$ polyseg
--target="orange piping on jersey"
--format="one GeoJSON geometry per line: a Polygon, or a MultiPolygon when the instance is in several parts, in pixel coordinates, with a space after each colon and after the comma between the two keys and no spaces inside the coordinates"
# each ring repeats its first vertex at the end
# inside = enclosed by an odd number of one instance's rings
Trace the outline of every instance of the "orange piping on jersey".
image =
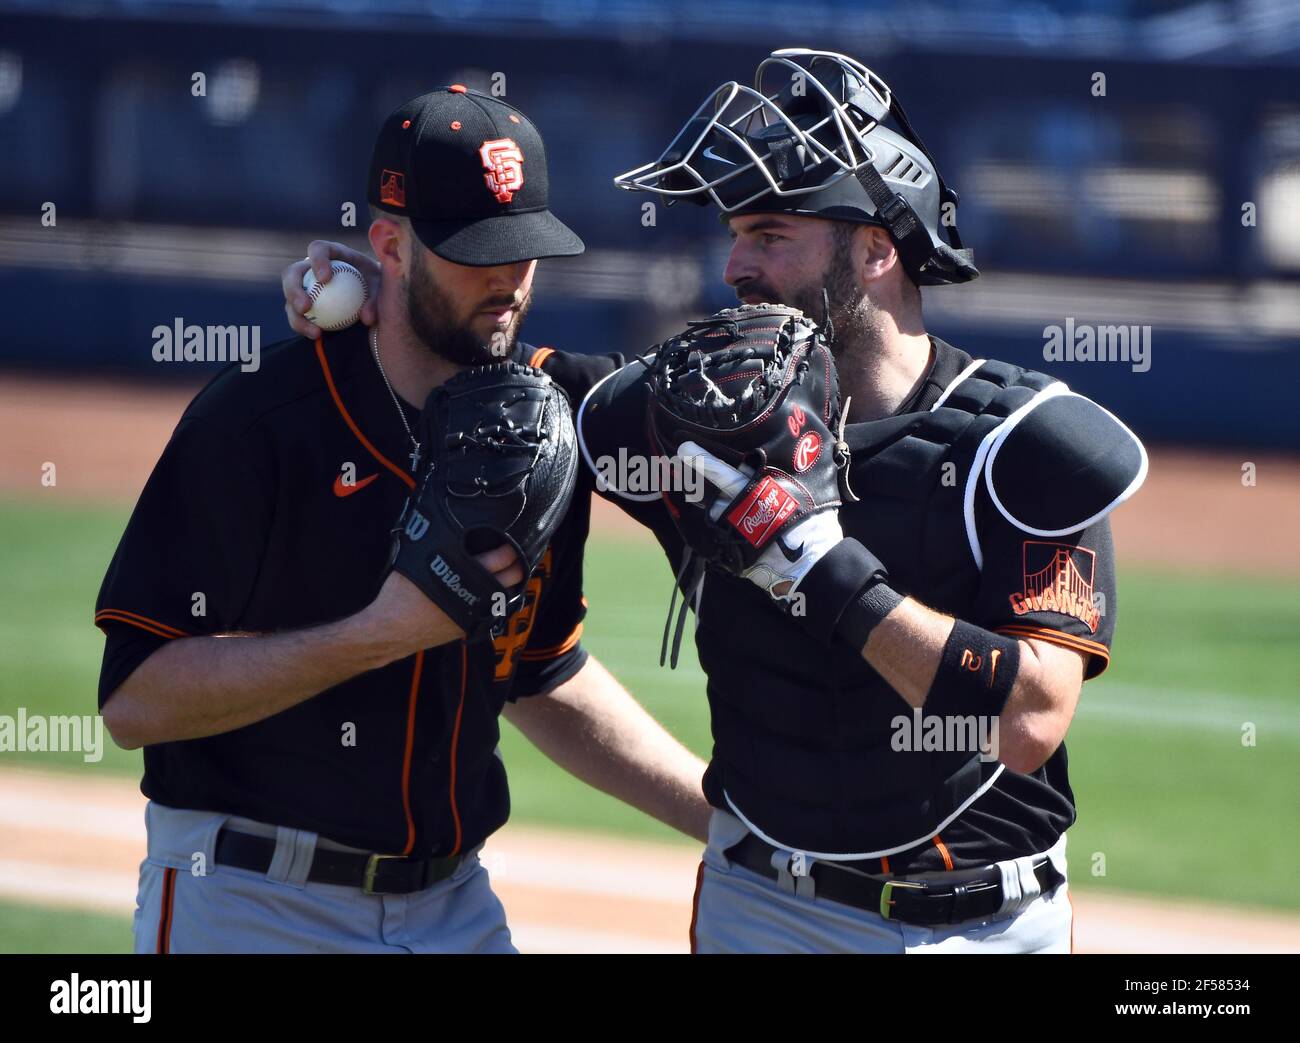
{"type": "Polygon", "coordinates": [[[157,954],[168,954],[170,950],[170,936],[176,872],[174,868],[164,869],[156,950],[157,954]]]}
{"type": "Polygon", "coordinates": [[[566,639],[560,644],[546,648],[530,650],[526,650],[521,653],[521,659],[528,661],[540,661],[555,658],[571,650],[579,641],[585,625],[580,622],[566,639]]]}
{"type": "Polygon", "coordinates": [[[113,621],[125,623],[132,625],[161,637],[172,639],[189,636],[186,632],[141,615],[124,610],[111,608],[100,610],[94,617],[95,624],[102,628],[103,621],[113,621]]]}
{"type": "Polygon", "coordinates": [[[462,839],[462,827],[456,799],[456,777],[458,742],[465,701],[467,678],[467,646],[463,639],[461,643],[461,679],[460,698],[456,713],[451,743],[449,791],[450,804],[455,830],[455,840],[451,855],[460,854],[462,839]]]}
{"type": "Polygon", "coordinates": [[[401,785],[403,807],[408,829],[407,841],[402,853],[407,856],[414,849],[415,831],[410,798],[410,774],[413,750],[415,715],[424,657],[424,650],[416,653],[408,704],[408,712],[401,785]]]}
{"type": "Polygon", "coordinates": [[[881,856],[881,867],[882,873],[887,875],[891,873],[891,870],[889,860],[887,856],[881,856]]]}
{"type": "Polygon", "coordinates": [[[997,628],[997,632],[1019,637],[1030,637],[1046,641],[1078,652],[1082,652],[1099,657],[1103,662],[1103,668],[1109,664],[1110,654],[1106,646],[1100,643],[1044,627],[1036,627],[1010,625],[997,628]]]}
{"type": "Polygon", "coordinates": [[[153,627],[107,611],[96,616],[95,624],[106,631],[105,622],[117,622],[130,625],[166,640],[176,640],[176,635],[164,631],[158,630],[153,627]]]}
{"type": "Polygon", "coordinates": [[[934,844],[940,853],[944,862],[946,870],[952,871],[954,864],[950,852],[937,833],[932,840],[934,844]]]}
{"type": "Polygon", "coordinates": [[[690,953],[693,955],[697,953],[697,928],[699,908],[705,865],[701,860],[698,870],[692,905],[692,913],[689,930],[690,953]]]}
{"type": "Polygon", "coordinates": [[[414,490],[415,484],[413,477],[390,461],[377,450],[361,431],[345,407],[337,390],[324,350],[322,338],[317,338],[316,343],[316,351],[328,389],[336,407],[348,427],[371,455],[380,463],[392,472],[410,488],[414,490]]]}
{"type": "Polygon", "coordinates": [[[533,368],[541,368],[545,360],[555,353],[555,349],[550,347],[538,347],[529,359],[528,365],[533,368]]]}

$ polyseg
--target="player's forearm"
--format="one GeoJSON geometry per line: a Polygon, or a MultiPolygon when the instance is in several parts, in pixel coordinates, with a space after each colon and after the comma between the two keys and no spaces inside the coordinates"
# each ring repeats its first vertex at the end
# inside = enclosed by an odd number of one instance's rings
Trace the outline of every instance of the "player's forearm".
{"type": "MultiPolygon", "coordinates": [[[[1071,721],[1082,679],[1082,665],[1076,653],[1035,641],[1014,641],[975,627],[963,626],[962,657],[945,668],[944,659],[957,621],[908,598],[900,602],[870,633],[861,655],[912,708],[930,704],[940,670],[955,670],[960,681],[973,680],[977,696],[994,696],[999,669],[1015,672],[1004,702],[997,714],[998,758],[1014,770],[1025,772],[1036,770],[1060,743],[1071,721]]],[[[978,716],[982,711],[976,700],[958,703],[957,710],[978,716]]],[[[953,678],[944,676],[945,683],[953,684],[953,678]]]]}
{"type": "Polygon", "coordinates": [[[1016,683],[999,718],[1000,759],[1014,770],[1027,773],[1038,769],[1064,740],[1077,706],[1084,678],[1085,658],[1075,651],[1035,639],[1019,641],[1020,657],[1016,683]]]}
{"type": "Polygon", "coordinates": [[[338,622],[296,631],[267,634],[237,634],[180,638],[161,647],[142,663],[106,702],[103,711],[106,726],[119,746],[129,749],[161,742],[186,740],[219,734],[260,721],[292,707],[337,684],[408,653],[385,634],[367,611],[338,622]]]}
{"type": "Polygon", "coordinates": [[[551,759],[578,778],[700,841],[706,840],[711,809],[703,795],[701,783],[706,764],[674,739],[593,657],[574,678],[547,695],[523,699],[506,707],[505,716],[551,759]]]}
{"type": "Polygon", "coordinates": [[[862,656],[911,707],[923,706],[927,695],[931,689],[941,661],[943,649],[952,631],[954,621],[930,610],[913,599],[905,599],[872,629],[866,644],[861,651],[862,656]]]}

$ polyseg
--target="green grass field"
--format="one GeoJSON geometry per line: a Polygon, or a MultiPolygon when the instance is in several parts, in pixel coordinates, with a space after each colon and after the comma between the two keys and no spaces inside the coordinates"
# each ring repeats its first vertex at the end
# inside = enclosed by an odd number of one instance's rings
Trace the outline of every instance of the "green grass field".
{"type": "Polygon", "coordinates": [[[128,953],[132,951],[131,916],[118,916],[80,911],[54,910],[3,902],[0,906],[0,954],[107,954],[128,953]]]}
{"type": "MultiPolygon", "coordinates": [[[[1109,671],[1087,687],[1068,743],[1080,820],[1069,836],[1073,884],[1300,910],[1300,896],[1291,885],[1300,845],[1293,823],[1300,737],[1300,585],[1262,577],[1202,576],[1127,569],[1121,575],[1118,637],[1109,671]],[[1249,722],[1255,728],[1255,746],[1242,745],[1242,729],[1249,722]],[[1105,856],[1105,879],[1090,875],[1098,854],[1105,856]]],[[[122,509],[71,508],[28,500],[0,508],[0,572],[5,586],[0,614],[0,712],[93,713],[102,639],[90,622],[97,589],[127,515],[122,509]]],[[[704,756],[710,744],[703,678],[691,654],[672,672],[658,668],[658,645],[672,580],[656,547],[595,540],[588,551],[586,588],[591,608],[585,643],[675,735],[704,756]]],[[[666,839],[682,838],[560,772],[507,725],[502,748],[510,771],[516,820],[666,839]]],[[[76,913],[34,913],[0,905],[0,950],[52,944],[64,922],[85,945],[106,943],[101,919],[76,913]]],[[[100,765],[83,764],[80,754],[0,754],[0,762],[133,775],[140,757],[109,747],[100,765]]]]}

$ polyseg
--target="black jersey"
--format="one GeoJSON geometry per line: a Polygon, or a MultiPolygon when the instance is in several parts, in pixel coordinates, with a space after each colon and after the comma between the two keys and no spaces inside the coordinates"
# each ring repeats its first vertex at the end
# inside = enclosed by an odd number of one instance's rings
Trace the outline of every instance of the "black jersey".
{"type": "MultiPolygon", "coordinates": [[[[696,645],[707,676],[715,752],[704,782],[707,798],[718,808],[738,813],[783,846],[838,854],[884,850],[865,839],[866,823],[845,810],[855,789],[866,795],[886,780],[860,777],[857,749],[881,749],[905,703],[853,649],[837,648],[832,654],[814,647],[753,584],[710,571],[700,593],[696,645]],[[832,689],[830,700],[800,696],[832,689]],[[783,805],[765,801],[764,793],[779,793],[783,805]]],[[[990,504],[987,490],[977,486],[966,519],[957,492],[938,505],[928,488],[917,494],[917,477],[881,454],[871,441],[881,424],[848,424],[846,439],[853,448],[851,483],[863,499],[839,509],[840,525],[886,563],[894,588],[969,623],[1012,636],[1040,638],[1085,655],[1088,678],[1105,669],[1115,620],[1114,565],[1108,522],[1104,518],[1065,539],[1037,539],[1014,527],[990,504]],[[1063,574],[1078,590],[1070,602],[1054,600],[1063,574]],[[1097,612],[1095,592],[1106,596],[1105,612],[1097,612]]],[[[1047,850],[1075,819],[1064,744],[1031,775],[985,765],[978,796],[943,826],[902,834],[912,839],[875,864],[880,871],[902,873],[972,867],[1047,850]]],[[[579,410],[580,441],[588,465],[625,453],[652,455],[645,433],[645,381],[619,373],[600,384],[579,410]]],[[[932,363],[919,388],[896,414],[895,431],[927,413],[978,367],[969,355],[933,337],[932,363]]],[[[601,492],[653,531],[674,567],[682,560],[683,542],[656,494],[601,492]]],[[[894,757],[888,784],[906,791],[913,772],[918,785],[926,782],[923,761],[894,757]]]]}
{"type": "MultiPolygon", "coordinates": [[[[141,662],[167,641],[191,635],[277,631],[323,624],[356,613],[374,599],[384,577],[392,527],[411,488],[410,441],[368,346],[363,326],[310,342],[300,337],[268,347],[256,372],[227,368],[196,396],[180,421],[141,495],[103,582],[94,619],[107,635],[99,694],[101,706],[141,662]]],[[[468,851],[505,822],[509,809],[506,773],[498,752],[498,715],[505,701],[546,692],[577,674],[587,656],[579,641],[584,613],[581,556],[588,528],[591,484],[585,476],[528,589],[527,602],[498,640],[444,645],[352,678],[270,718],[216,736],[145,747],[142,791],[163,805],[229,813],[319,834],[338,842],[373,851],[430,856],[468,851]]],[[[518,344],[513,360],[527,363],[548,353],[518,344]]],[[[419,409],[403,404],[412,428],[419,409]]]]}

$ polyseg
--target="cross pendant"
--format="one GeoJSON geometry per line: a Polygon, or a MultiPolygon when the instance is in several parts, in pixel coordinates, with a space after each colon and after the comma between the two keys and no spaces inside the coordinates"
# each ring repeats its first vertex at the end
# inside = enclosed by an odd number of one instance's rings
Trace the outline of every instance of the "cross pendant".
{"type": "Polygon", "coordinates": [[[418,468],[421,452],[419,447],[417,444],[409,455],[411,463],[411,471],[414,473],[418,468]]]}

